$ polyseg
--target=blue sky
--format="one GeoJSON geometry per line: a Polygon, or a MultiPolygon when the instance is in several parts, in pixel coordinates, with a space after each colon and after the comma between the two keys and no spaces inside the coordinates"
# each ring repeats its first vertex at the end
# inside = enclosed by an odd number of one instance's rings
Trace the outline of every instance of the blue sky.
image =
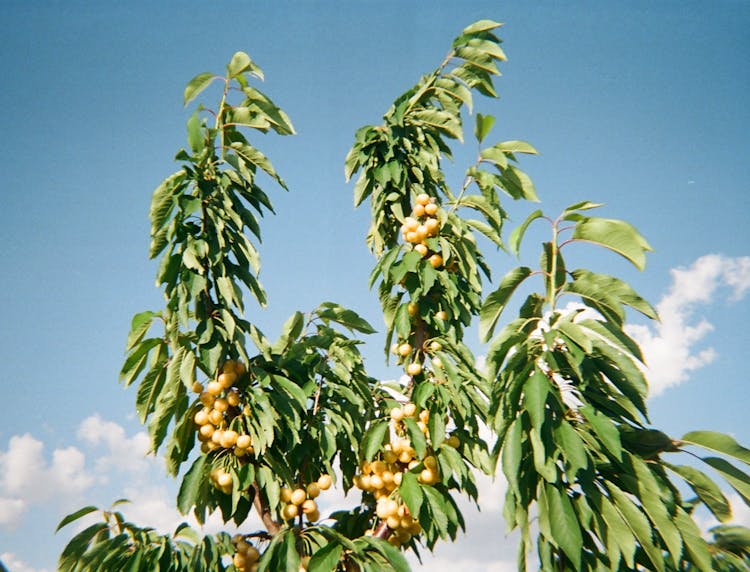
{"type": "MultiPolygon", "coordinates": [[[[655,250],[644,274],[581,246],[576,264],[623,276],[663,311],[661,329],[634,319],[634,334],[652,354],[656,394],[650,401],[654,424],[676,435],[693,428],[715,428],[748,442],[746,350],[750,276],[748,94],[750,87],[750,4],[741,1],[691,2],[470,2],[230,2],[94,3],[76,1],[33,3],[8,0],[0,5],[0,54],[4,135],[0,140],[0,236],[4,309],[0,330],[0,380],[7,402],[0,426],[0,556],[14,572],[51,570],[66,537],[52,534],[61,515],[90,501],[104,504],[122,496],[138,496],[134,516],[160,516],[173,499],[159,462],[142,460],[142,434],[132,415],[135,394],[116,384],[130,318],[137,311],[160,307],[161,295],[153,285],[155,265],[147,260],[149,198],[154,187],[175,168],[172,157],[185,140],[182,89],[200,71],[221,71],[234,50],[246,50],[266,73],[265,91],[291,116],[299,136],[256,140],[289,184],[290,193],[272,192],[278,216],[265,219],[262,280],[270,295],[270,308],[251,317],[273,336],[287,315],[330,299],[352,307],[379,327],[378,303],[365,282],[373,261],[363,244],[369,213],[352,209],[352,188],[343,181],[343,158],[359,125],[377,122],[392,100],[440,62],[456,33],[480,17],[506,22],[501,32],[509,59],[497,84],[501,100],[477,99],[476,110],[498,117],[491,138],[529,140],[542,154],[523,161],[549,214],[583,198],[606,203],[601,215],[629,220],[645,234],[655,250]]],[[[514,554],[512,543],[501,542],[504,526],[491,509],[469,520],[469,534],[455,548],[439,551],[432,569],[450,569],[459,561],[478,570],[499,571],[514,554]]],[[[375,334],[365,350],[374,375],[389,377],[381,356],[382,338],[375,334]]],[[[487,253],[498,276],[514,263],[500,253],[487,253]]],[[[470,144],[455,156],[458,169],[476,152],[470,144]]],[[[516,222],[523,220],[529,205],[507,205],[516,222]]],[[[536,259],[533,234],[523,254],[536,259]]]]}

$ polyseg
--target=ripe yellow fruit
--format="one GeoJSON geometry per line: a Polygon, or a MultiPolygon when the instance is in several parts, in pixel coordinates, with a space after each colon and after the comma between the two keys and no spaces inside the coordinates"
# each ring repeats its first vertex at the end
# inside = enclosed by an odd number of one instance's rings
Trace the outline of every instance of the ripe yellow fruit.
{"type": "Polygon", "coordinates": [[[202,393],[204,389],[203,385],[199,382],[198,383],[197,381],[192,384],[192,388],[193,392],[198,393],[202,393]]]}
{"type": "Polygon", "coordinates": [[[410,302],[407,308],[409,316],[416,316],[418,312],[418,308],[419,309],[417,304],[413,302],[410,302]]]}
{"type": "Polygon", "coordinates": [[[291,494],[291,499],[290,497],[291,502],[295,505],[301,505],[305,501],[307,497],[307,492],[303,489],[299,488],[294,490],[291,494]]]}
{"type": "Polygon", "coordinates": [[[429,262],[433,268],[439,268],[443,263],[443,259],[441,255],[436,253],[432,255],[428,258],[429,262]]]}
{"type": "Polygon", "coordinates": [[[413,449],[409,448],[409,449],[404,450],[399,453],[398,460],[402,463],[409,463],[413,458],[413,449]]]}
{"type": "Polygon", "coordinates": [[[431,470],[434,471],[437,469],[437,459],[433,456],[431,455],[424,458],[423,463],[425,467],[426,468],[431,470]]]}
{"type": "Polygon", "coordinates": [[[317,482],[318,485],[321,490],[328,490],[332,485],[332,480],[331,476],[327,474],[322,474],[319,478],[317,482]]]}
{"type": "Polygon", "coordinates": [[[287,503],[291,502],[291,498],[292,490],[287,487],[284,487],[280,489],[280,500],[285,503],[287,503]]]}
{"type": "Polygon", "coordinates": [[[244,569],[248,563],[245,554],[239,552],[234,554],[233,561],[234,566],[239,569],[244,569]]]}
{"type": "Polygon", "coordinates": [[[284,506],[281,512],[282,520],[291,520],[299,515],[299,507],[294,504],[288,504],[284,506]]]}
{"type": "Polygon", "coordinates": [[[448,313],[443,310],[439,310],[441,311],[436,312],[435,316],[439,319],[444,321],[448,320],[448,313]]]}
{"type": "MultiPolygon", "coordinates": [[[[391,450],[386,450],[383,454],[383,458],[384,462],[388,464],[392,464],[396,462],[397,460],[397,455],[391,450]]],[[[399,409],[400,411],[400,408],[393,408],[395,409],[399,409]]]]}
{"type": "Polygon", "coordinates": [[[416,204],[413,209],[413,215],[416,217],[421,217],[425,215],[426,210],[425,206],[420,204],[416,204]]]}
{"type": "Polygon", "coordinates": [[[220,382],[216,381],[212,381],[207,384],[206,391],[211,395],[215,397],[219,395],[223,391],[223,387],[220,382]]]}
{"type": "Polygon", "coordinates": [[[403,474],[402,472],[398,472],[393,474],[393,482],[396,486],[400,486],[401,482],[402,482],[403,474]]]}
{"type": "Polygon", "coordinates": [[[235,391],[231,391],[227,396],[227,401],[229,405],[235,407],[239,405],[240,401],[240,397],[239,393],[235,391]]]}
{"type": "Polygon", "coordinates": [[[232,477],[230,473],[222,472],[217,475],[216,482],[220,487],[230,487],[232,484],[232,477]]]}
{"type": "Polygon", "coordinates": [[[250,563],[253,563],[258,561],[260,557],[260,553],[256,547],[248,544],[247,548],[245,549],[244,553],[250,563]]]}
{"type": "Polygon", "coordinates": [[[308,484],[307,487],[306,486],[308,498],[313,499],[317,498],[319,495],[321,490],[319,486],[316,482],[308,484]]]}
{"type": "Polygon", "coordinates": [[[416,196],[415,202],[420,205],[425,206],[430,203],[430,197],[427,193],[422,193],[416,196]]]}
{"type": "Polygon", "coordinates": [[[302,512],[306,514],[310,513],[317,510],[317,505],[315,501],[311,499],[308,499],[303,502],[301,506],[302,512]]]}
{"type": "Polygon", "coordinates": [[[437,219],[433,218],[428,218],[430,219],[425,220],[424,225],[427,231],[427,235],[430,237],[436,236],[439,232],[440,227],[440,223],[437,219]]]}
{"type": "Polygon", "coordinates": [[[236,447],[233,449],[233,453],[237,458],[245,456],[248,452],[248,450],[244,448],[236,447]]]}
{"type": "Polygon", "coordinates": [[[208,423],[203,425],[199,428],[199,436],[206,440],[210,439],[215,431],[215,427],[211,424],[208,423]]]}
{"type": "Polygon", "coordinates": [[[431,202],[425,205],[424,206],[424,213],[430,216],[432,216],[436,214],[438,210],[438,205],[434,203],[431,202]]]}
{"type": "Polygon", "coordinates": [[[408,343],[403,343],[399,345],[398,350],[398,354],[404,357],[408,356],[412,351],[412,346],[408,343]]]}
{"type": "Polygon", "coordinates": [[[383,498],[377,502],[376,509],[376,513],[379,518],[385,520],[392,516],[397,514],[398,508],[398,504],[395,500],[387,498],[383,498]]]}
{"type": "Polygon", "coordinates": [[[212,406],[215,399],[213,395],[206,391],[205,391],[201,393],[199,397],[199,401],[205,406],[210,407],[212,406]]]}
{"type": "Polygon", "coordinates": [[[429,251],[428,247],[424,244],[420,243],[415,245],[414,250],[418,252],[422,257],[426,256],[426,255],[429,251]]]}
{"type": "Polygon", "coordinates": [[[402,229],[407,232],[416,230],[420,223],[415,219],[411,217],[406,217],[403,224],[402,229]]]}
{"type": "Polygon", "coordinates": [[[398,407],[393,407],[390,412],[390,416],[393,421],[398,422],[402,420],[404,416],[404,413],[402,408],[397,406],[398,407]]]}
{"type": "Polygon", "coordinates": [[[223,413],[213,408],[208,414],[208,420],[213,424],[218,426],[223,420],[223,413]]]}
{"type": "Polygon", "coordinates": [[[429,348],[431,352],[436,352],[441,350],[442,349],[442,345],[437,341],[434,340],[429,344],[429,348]]]}
{"type": "Polygon", "coordinates": [[[398,343],[394,343],[391,347],[391,353],[395,355],[398,355],[398,351],[399,345],[398,343]]]}
{"type": "Polygon", "coordinates": [[[244,434],[238,436],[236,442],[237,447],[245,449],[249,449],[252,445],[252,438],[248,435],[244,434]]]}
{"type": "Polygon", "coordinates": [[[310,512],[306,514],[308,521],[313,522],[317,522],[320,518],[320,512],[317,508],[316,510],[310,512]]]}
{"type": "Polygon", "coordinates": [[[223,388],[227,389],[233,385],[237,378],[237,374],[233,372],[229,372],[221,373],[218,377],[218,382],[221,386],[223,388]]]}
{"type": "Polygon", "coordinates": [[[419,225],[415,231],[414,231],[416,234],[418,238],[418,242],[422,242],[423,241],[428,237],[428,230],[426,226],[424,225],[419,225]]]}
{"type": "Polygon", "coordinates": [[[412,362],[414,363],[411,363],[407,366],[406,371],[408,375],[413,376],[419,375],[422,371],[422,367],[421,363],[416,362],[412,362]]]}
{"type": "Polygon", "coordinates": [[[442,369],[443,365],[442,360],[438,357],[433,357],[431,361],[432,366],[437,369],[442,369]]]}
{"type": "Polygon", "coordinates": [[[411,417],[416,413],[417,406],[413,403],[406,403],[403,407],[404,416],[411,417]]]}
{"type": "Polygon", "coordinates": [[[229,406],[227,399],[223,398],[218,398],[214,401],[213,408],[214,409],[222,413],[227,411],[229,406]]]}
{"type": "Polygon", "coordinates": [[[310,556],[305,556],[300,559],[300,563],[299,567],[298,572],[305,572],[307,571],[309,566],[310,556]]]}
{"type": "Polygon", "coordinates": [[[424,239],[419,237],[421,236],[415,231],[408,231],[404,236],[404,238],[407,242],[412,243],[417,243],[424,239]]]}
{"type": "Polygon", "coordinates": [[[232,447],[236,444],[238,436],[237,432],[233,430],[224,431],[220,442],[221,446],[228,449],[232,447]]]}
{"type": "Polygon", "coordinates": [[[208,423],[208,413],[204,408],[195,413],[194,418],[194,422],[198,425],[204,425],[208,423]]]}
{"type": "Polygon", "coordinates": [[[436,484],[439,478],[438,476],[438,472],[426,468],[421,471],[418,480],[425,484],[430,485],[436,484]]]}

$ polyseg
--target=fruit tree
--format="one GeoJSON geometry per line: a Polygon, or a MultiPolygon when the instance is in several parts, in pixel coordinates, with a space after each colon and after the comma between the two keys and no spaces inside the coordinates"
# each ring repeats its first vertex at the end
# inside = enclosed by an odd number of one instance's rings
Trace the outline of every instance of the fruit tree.
{"type": "MultiPolygon", "coordinates": [[[[253,312],[268,303],[259,273],[260,218],[273,209],[268,184],[286,189],[284,181],[255,143],[259,133],[295,134],[290,118],[256,86],[263,72],[244,52],[235,53],[222,75],[200,73],[187,84],[183,100],[189,105],[217,82],[222,88],[219,102],[199,104],[187,122],[188,147],[175,155],[180,167],[155,189],[151,203],[151,257],[159,260],[157,280],[165,295],[165,307],[134,316],[120,378],[126,386],[136,385],[136,411],[172,475],[181,479],[176,507],[201,523],[216,510],[235,532],[204,535],[184,523],[169,535],[127,521],[114,508],[72,538],[58,560],[61,571],[116,570],[350,572],[409,570],[404,553],[431,550],[439,541],[454,540],[465,525],[457,500],[461,495],[479,502],[476,475],[502,473],[508,484],[503,513],[509,530],[519,529],[518,568],[551,570],[747,570],[750,562],[750,530],[727,524],[717,525],[706,539],[692,516],[700,504],[724,524],[731,519],[730,505],[715,479],[720,479],[750,504],[750,478],[740,467],[750,464],[750,451],[725,434],[698,430],[675,439],[649,425],[646,404],[648,386],[639,348],[623,330],[627,310],[657,319],[653,307],[620,278],[577,267],[567,246],[579,242],[606,249],[643,270],[649,244],[630,223],[593,215],[599,204],[580,200],[553,217],[535,209],[518,228],[506,234],[503,200],[538,202],[537,191],[519,161],[537,151],[519,139],[487,143],[495,118],[475,112],[472,123],[479,154],[457,183],[442,168],[462,139],[477,95],[496,98],[495,77],[505,57],[495,21],[481,20],[463,29],[438,67],[397,98],[378,125],[359,128],[345,163],[345,177],[354,180],[354,205],[369,204],[372,222],[366,241],[375,260],[369,283],[383,305],[385,354],[403,370],[402,383],[383,383],[369,376],[358,347],[375,329],[354,311],[329,301],[291,316],[274,342],[253,324],[253,312]],[[513,267],[490,287],[497,252],[517,253],[531,224],[549,228],[537,265],[513,267]],[[346,507],[326,515],[318,503],[335,488],[348,493],[346,507]],[[479,361],[463,338],[477,323],[486,358],[479,361]],[[501,322],[505,308],[518,314],[501,322]]],[[[62,519],[60,528],[99,509],[90,505],[62,519]]]]}

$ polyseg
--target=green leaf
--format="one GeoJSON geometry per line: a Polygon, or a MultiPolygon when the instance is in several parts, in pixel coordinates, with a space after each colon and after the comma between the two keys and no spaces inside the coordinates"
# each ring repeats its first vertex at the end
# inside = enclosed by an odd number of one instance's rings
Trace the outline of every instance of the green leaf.
{"type": "Polygon", "coordinates": [[[206,488],[206,468],[208,457],[200,454],[185,475],[181,484],[177,498],[177,507],[181,514],[187,514],[190,510],[197,502],[206,488]]]}
{"type": "Polygon", "coordinates": [[[583,540],[579,522],[569,498],[567,494],[548,484],[546,488],[549,511],[549,523],[552,536],[574,565],[574,569],[579,570],[581,566],[581,552],[583,544],[583,540]]]}
{"type": "Polygon", "coordinates": [[[484,19],[476,22],[464,28],[461,35],[470,35],[478,33],[492,30],[502,26],[503,24],[488,19],[484,19]]]}
{"type": "Polygon", "coordinates": [[[538,151],[530,144],[524,141],[514,140],[497,143],[494,148],[505,153],[511,153],[538,154],[538,151]]]}
{"type": "Polygon", "coordinates": [[[369,334],[377,332],[367,321],[362,318],[355,312],[332,302],[324,302],[319,307],[317,314],[320,318],[333,321],[340,324],[353,331],[358,331],[362,333],[369,334]]]}
{"type": "Polygon", "coordinates": [[[484,302],[480,311],[480,321],[479,332],[480,338],[484,343],[490,338],[499,318],[507,303],[510,297],[517,288],[526,278],[532,274],[532,270],[527,267],[518,267],[505,275],[502,280],[497,290],[490,294],[484,302]]]}
{"type": "Polygon", "coordinates": [[[598,412],[591,405],[586,405],[578,409],[589,422],[597,435],[603,444],[618,460],[622,458],[622,446],[619,433],[617,427],[611,419],[603,414],[598,412]]]}
{"type": "Polygon", "coordinates": [[[708,545],[702,536],[700,530],[693,519],[679,506],[677,506],[674,521],[682,536],[685,549],[691,560],[699,570],[706,572],[713,570],[712,560],[708,545]]]}
{"type": "Polygon", "coordinates": [[[192,114],[187,123],[188,139],[189,144],[194,153],[198,153],[205,147],[205,140],[201,129],[202,123],[197,111],[192,114]]]}
{"type": "Polygon", "coordinates": [[[195,76],[187,85],[184,91],[184,104],[185,106],[204,90],[213,80],[218,78],[215,75],[209,72],[205,72],[195,76]]]}
{"type": "Polygon", "coordinates": [[[531,222],[544,216],[542,210],[534,210],[524,221],[524,222],[513,230],[509,238],[508,245],[510,251],[517,256],[519,255],[521,242],[526,231],[531,222]]]}
{"type": "Polygon", "coordinates": [[[545,407],[550,384],[547,378],[542,372],[535,370],[533,375],[530,376],[524,385],[524,404],[532,423],[532,426],[539,432],[545,419],[545,407]]]}
{"type": "Polygon", "coordinates": [[[485,116],[480,113],[479,112],[476,116],[475,130],[474,133],[477,140],[480,144],[484,140],[487,135],[492,128],[495,122],[495,118],[490,115],[485,116]]]}
{"type": "Polygon", "coordinates": [[[694,467],[683,465],[674,465],[664,462],[665,466],[676,473],[686,481],[699,498],[720,522],[726,522],[732,518],[731,506],[718,485],[704,473],[694,467]]]}
{"type": "Polygon", "coordinates": [[[233,56],[227,66],[228,77],[235,78],[245,72],[250,71],[262,79],[263,79],[262,73],[259,68],[257,68],[248,55],[244,52],[238,51],[233,56]]]}
{"type": "Polygon", "coordinates": [[[621,220],[607,219],[596,217],[585,217],[578,222],[571,239],[593,243],[613,251],[625,258],[640,270],[645,269],[645,253],[652,250],[645,238],[631,225],[621,220]]]}
{"type": "Polygon", "coordinates": [[[86,515],[99,510],[99,508],[93,505],[89,505],[78,510],[64,517],[60,522],[55,530],[56,533],[62,528],[67,525],[81,518],[86,515]]]}
{"type": "Polygon", "coordinates": [[[735,490],[742,498],[747,505],[750,506],[750,476],[736,468],[736,467],[724,459],[713,457],[702,458],[702,460],[716,470],[735,490]]]}
{"type": "Polygon", "coordinates": [[[750,449],[745,448],[730,436],[722,433],[711,431],[692,431],[682,436],[681,441],[723,454],[729,456],[746,464],[750,465],[750,449]]]}
{"type": "Polygon", "coordinates": [[[383,443],[384,438],[389,428],[389,424],[388,420],[381,420],[372,423],[368,429],[362,441],[362,446],[360,452],[361,461],[370,461],[380,449],[383,443]]]}
{"type": "Polygon", "coordinates": [[[307,568],[308,572],[335,572],[343,550],[343,545],[331,542],[314,553],[309,562],[307,568]]]}
{"type": "Polygon", "coordinates": [[[159,312],[145,311],[135,315],[132,319],[131,324],[131,328],[126,341],[126,350],[129,351],[138,343],[142,340],[143,336],[147,333],[150,328],[154,318],[160,316],[159,312]]]}
{"type": "Polygon", "coordinates": [[[413,473],[408,471],[403,473],[402,483],[399,486],[399,493],[410,511],[412,515],[418,515],[423,501],[423,497],[421,487],[419,486],[417,476],[413,473]]]}
{"type": "Polygon", "coordinates": [[[272,351],[278,354],[282,353],[291,346],[293,342],[300,334],[304,326],[304,317],[302,313],[297,310],[283,325],[281,334],[276,342],[272,345],[272,351]]]}

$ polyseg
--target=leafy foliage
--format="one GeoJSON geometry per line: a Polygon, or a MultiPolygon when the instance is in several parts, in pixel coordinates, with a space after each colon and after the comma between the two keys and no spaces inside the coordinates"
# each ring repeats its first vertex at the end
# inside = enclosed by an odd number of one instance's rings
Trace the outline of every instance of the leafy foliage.
{"type": "MultiPolygon", "coordinates": [[[[274,210],[262,182],[287,187],[269,160],[251,141],[250,133],[294,134],[290,119],[253,84],[265,76],[243,51],[233,55],[223,76],[203,72],[187,83],[184,104],[194,102],[214,82],[223,87],[218,108],[197,107],[187,122],[188,147],[175,155],[181,167],[158,186],[152,195],[150,257],[159,259],[156,284],[164,288],[166,307],[134,316],[120,380],[136,387],[136,411],[150,433],[154,453],[163,447],[168,471],[182,479],[176,506],[202,523],[213,512],[243,528],[255,510],[263,530],[202,537],[184,523],[168,536],[128,522],[112,510],[73,537],[59,559],[62,571],[95,570],[408,571],[403,551],[433,548],[440,539],[455,539],[466,524],[456,502],[461,494],[478,501],[476,472],[494,475],[499,465],[509,483],[503,512],[509,529],[521,529],[518,570],[526,570],[531,549],[536,547],[536,567],[545,570],[746,570],[750,559],[750,530],[731,524],[730,502],[710,474],[718,475],[750,505],[750,451],[722,433],[695,430],[676,440],[649,425],[646,403],[648,385],[639,348],[623,329],[628,310],[656,320],[656,310],[622,279],[582,268],[568,270],[567,244],[583,242],[615,252],[642,271],[650,245],[629,223],[590,215],[600,205],[586,200],[572,205],[553,220],[537,209],[504,240],[507,216],[500,199],[539,201],[534,185],[519,163],[519,156],[537,154],[532,145],[515,139],[486,145],[495,117],[476,113],[473,131],[479,149],[457,192],[450,189],[442,164],[464,138],[464,121],[477,93],[496,98],[494,80],[505,57],[494,21],[482,20],[464,28],[439,66],[393,102],[380,125],[360,128],[344,164],[347,179],[357,175],[353,197],[357,207],[369,199],[372,223],[366,240],[376,259],[369,283],[378,291],[386,326],[385,349],[404,370],[403,383],[384,384],[367,375],[357,336],[376,332],[360,315],[331,301],[288,317],[277,340],[269,341],[248,316],[247,295],[263,308],[268,298],[259,279],[260,218],[274,210]],[[494,290],[485,292],[491,266],[479,245],[486,244],[517,254],[531,224],[548,221],[552,237],[542,245],[538,268],[527,264],[507,271],[494,290]],[[357,505],[322,518],[315,499],[336,481],[345,492],[359,489],[357,505]],[[487,348],[486,365],[481,368],[463,336],[475,320],[487,348]],[[721,522],[706,541],[691,515],[702,504],[721,522]],[[689,463],[667,461],[696,447],[707,451],[708,474],[689,463]],[[524,294],[517,317],[501,327],[499,318],[524,294]],[[528,293],[535,278],[541,278],[541,291],[528,293]],[[560,309],[563,297],[577,304],[560,309]]],[[[99,509],[89,505],[62,519],[59,528],[93,515],[99,509]]]]}

